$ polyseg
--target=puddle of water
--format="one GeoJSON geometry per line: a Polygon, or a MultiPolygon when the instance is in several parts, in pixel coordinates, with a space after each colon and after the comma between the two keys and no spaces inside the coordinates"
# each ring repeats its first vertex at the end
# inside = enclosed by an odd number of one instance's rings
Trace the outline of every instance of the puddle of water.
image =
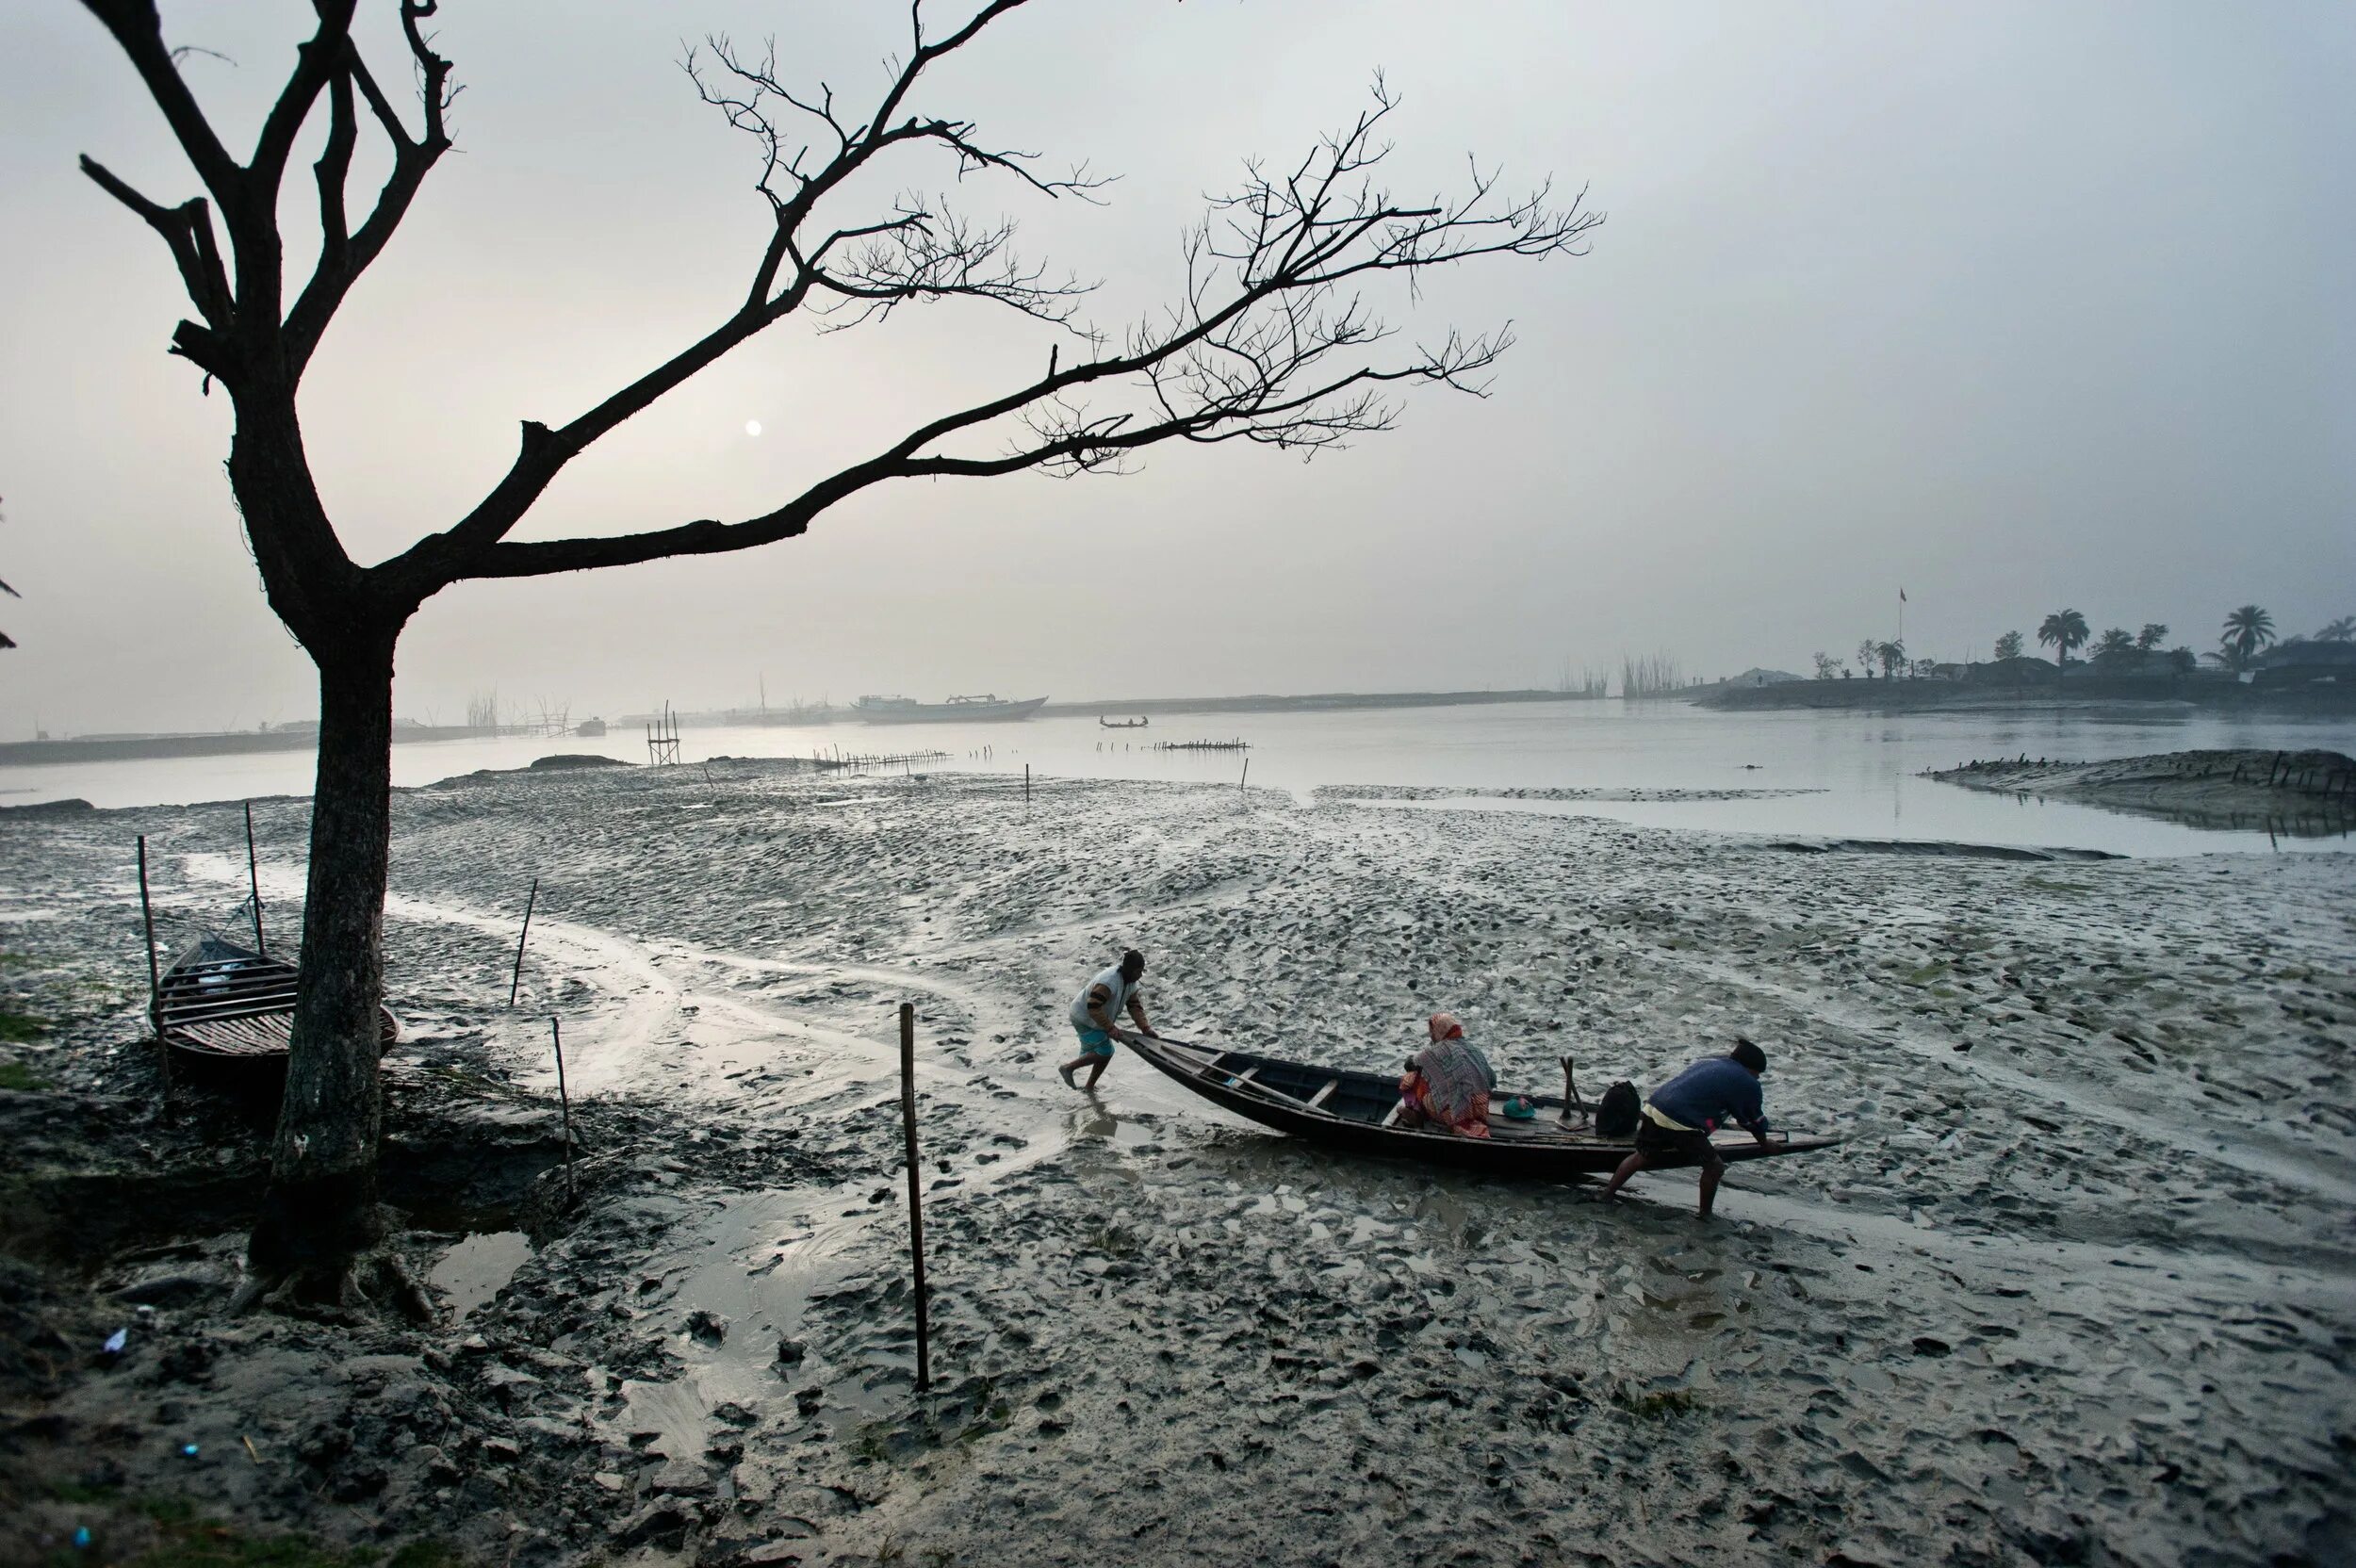
{"type": "Polygon", "coordinates": [[[429,1282],[447,1298],[453,1319],[463,1319],[507,1283],[530,1254],[530,1246],[523,1233],[515,1231],[480,1233],[463,1238],[443,1254],[429,1273],[429,1282]]]}

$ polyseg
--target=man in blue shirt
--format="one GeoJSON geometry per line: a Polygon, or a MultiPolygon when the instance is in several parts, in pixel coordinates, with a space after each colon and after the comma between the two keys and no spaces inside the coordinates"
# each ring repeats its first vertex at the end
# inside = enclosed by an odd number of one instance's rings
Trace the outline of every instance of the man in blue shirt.
{"type": "Polygon", "coordinates": [[[1766,1067],[1763,1052],[1754,1043],[1739,1037],[1731,1054],[1697,1061],[1649,1096],[1637,1125],[1633,1152],[1623,1162],[1597,1198],[1611,1200],[1634,1174],[1651,1166],[1693,1164],[1700,1165],[1699,1217],[1708,1220],[1726,1164],[1710,1143],[1710,1134],[1720,1126],[1740,1123],[1763,1145],[1768,1141],[1759,1079],[1766,1067]]]}

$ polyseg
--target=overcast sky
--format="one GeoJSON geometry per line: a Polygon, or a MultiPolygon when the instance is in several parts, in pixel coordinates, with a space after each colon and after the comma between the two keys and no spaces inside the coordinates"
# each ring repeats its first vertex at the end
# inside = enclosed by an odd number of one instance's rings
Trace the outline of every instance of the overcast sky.
{"type": "MultiPolygon", "coordinates": [[[[2255,600],[2289,633],[2356,609],[2356,11],[2346,4],[1783,4],[1039,0],[927,79],[919,106],[978,119],[987,137],[1121,175],[1101,210],[969,183],[962,203],[1023,220],[1026,250],[1105,284],[1089,315],[1116,328],[1175,288],[1179,234],[1249,155],[1289,159],[1360,109],[1378,68],[1400,95],[1393,183],[1417,194],[1459,177],[1467,152],[1523,185],[1550,175],[1611,215],[1584,259],[1492,263],[1439,280],[1403,324],[1516,327],[1489,400],[1421,393],[1397,430],[1309,463],[1255,449],[1157,450],[1130,477],[939,482],[875,492],[821,518],[808,537],[743,555],[445,591],[401,644],[398,710],[456,723],[471,692],[605,711],[866,693],[1095,696],[1550,684],[1560,668],[1662,649],[1712,675],[1891,635],[1902,584],[1912,651],[1960,659],[2066,605],[2101,629],[2160,620],[2205,649],[2229,608],[2255,600]]],[[[902,7],[716,0],[445,3],[439,40],[465,88],[448,156],[314,363],[303,407],[317,479],[352,552],[373,561],[455,519],[506,466],[520,418],[563,422],[709,328],[741,297],[764,231],[750,145],[698,103],[676,65],[685,37],[777,35],[783,69],[855,103],[874,94],[902,7]]],[[[263,603],[222,473],[231,409],[162,348],[187,306],[160,243],[74,171],[83,151],[168,202],[198,190],[125,63],[77,5],[30,0],[0,8],[0,572],[25,598],[0,602],[0,733],[255,725],[314,712],[310,668],[263,603]]],[[[1036,375],[1052,334],[969,302],[824,338],[791,321],[712,369],[572,466],[519,537],[755,514],[928,416],[1036,375]]],[[[188,75],[240,144],[289,61],[307,7],[215,0],[163,8],[188,75]]],[[[381,78],[408,75],[381,15],[369,30],[381,78]]]]}

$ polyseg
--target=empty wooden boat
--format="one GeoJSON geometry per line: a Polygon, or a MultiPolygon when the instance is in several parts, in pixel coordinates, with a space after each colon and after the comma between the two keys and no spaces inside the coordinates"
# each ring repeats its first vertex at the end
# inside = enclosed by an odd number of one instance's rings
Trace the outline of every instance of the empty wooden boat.
{"type": "MultiPolygon", "coordinates": [[[[1630,1139],[1600,1137],[1579,1119],[1562,1120],[1562,1098],[1526,1095],[1538,1115],[1521,1121],[1497,1114],[1505,1096],[1493,1096],[1489,1138],[1395,1124],[1399,1097],[1398,1074],[1329,1069],[1164,1038],[1137,1038],[1131,1047],[1139,1057],[1205,1099],[1264,1125],[1352,1153],[1383,1155],[1508,1175],[1552,1178],[1610,1173],[1633,1151],[1630,1139]]],[[[1740,1131],[1716,1135],[1712,1145],[1728,1163],[1824,1150],[1842,1141],[1837,1136],[1775,1135],[1765,1146],[1740,1131]]],[[[1661,1159],[1659,1166],[1691,1163],[1661,1159]]]]}
{"type": "MultiPolygon", "coordinates": [[[[219,1079],[254,1079],[285,1072],[299,974],[296,967],[209,933],[182,951],[160,977],[152,1018],[174,1068],[219,1079]]],[[[380,1008],[379,1050],[398,1039],[401,1026],[389,1008],[380,1008]]]]}

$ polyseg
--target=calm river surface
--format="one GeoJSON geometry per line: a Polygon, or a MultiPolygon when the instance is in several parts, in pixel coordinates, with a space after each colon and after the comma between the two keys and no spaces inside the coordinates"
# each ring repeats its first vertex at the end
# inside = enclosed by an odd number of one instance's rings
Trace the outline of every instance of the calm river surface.
{"type": "MultiPolygon", "coordinates": [[[[1399,785],[1461,788],[1815,792],[1780,797],[1661,802],[1508,802],[1505,808],[1592,814],[1645,825],[1752,833],[1845,836],[2089,848],[2138,855],[2273,850],[2266,833],[2203,830],[2069,805],[1985,794],[1916,777],[1917,773],[1974,759],[2022,755],[2078,760],[2200,747],[2331,748],[2356,753],[2356,722],[2109,710],[1944,713],[1715,712],[1679,703],[1601,701],[1326,712],[1157,716],[1146,730],[1105,731],[1090,717],[1047,717],[1008,725],[687,727],[681,756],[690,764],[719,757],[806,756],[831,749],[871,754],[939,749],[949,757],[915,768],[1034,775],[1234,782],[1250,758],[1250,784],[1305,792],[1322,786],[1399,785]],[[1245,754],[1154,752],[1152,742],[1236,738],[1252,743],[1245,754]]],[[[81,797],[106,808],[308,793],[313,761],[307,752],[0,769],[0,804],[81,797]]],[[[483,768],[516,768],[547,754],[592,752],[644,762],[644,735],[619,725],[602,740],[509,738],[395,745],[394,782],[413,787],[483,768]]],[[[2349,849],[2344,838],[2282,841],[2285,847],[2349,849]]]]}

